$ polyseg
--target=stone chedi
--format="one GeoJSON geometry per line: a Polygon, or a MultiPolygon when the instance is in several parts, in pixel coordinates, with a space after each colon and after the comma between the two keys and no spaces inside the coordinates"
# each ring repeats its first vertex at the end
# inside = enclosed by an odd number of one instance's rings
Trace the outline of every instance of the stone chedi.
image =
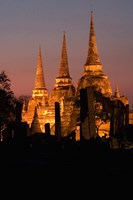
{"type": "Polygon", "coordinates": [[[29,125],[29,126],[32,130],[31,131],[32,135],[35,132],[40,132],[40,130],[44,131],[44,125],[47,121],[47,118],[45,117],[48,110],[48,92],[46,88],[44,77],[42,60],[41,49],[39,46],[38,60],[36,72],[35,83],[34,88],[32,91],[32,95],[31,100],[30,98],[27,106],[24,105],[23,107],[22,114],[22,121],[26,121],[29,125]],[[34,121],[38,121],[37,127],[36,128],[33,124],[34,121]],[[36,120],[33,119],[35,118],[36,120]],[[31,126],[32,123],[32,128],[31,126]],[[34,126],[34,131],[33,129],[34,126]]]}
{"type": "Polygon", "coordinates": [[[94,86],[95,90],[100,92],[104,95],[108,97],[110,97],[112,94],[112,90],[110,84],[110,82],[108,78],[104,73],[102,69],[102,65],[99,58],[97,46],[95,33],[94,29],[93,14],[91,11],[90,31],[89,40],[89,44],[87,57],[86,62],[84,66],[84,71],[83,76],[79,79],[78,86],[78,92],[81,88],[85,88],[90,86],[94,86]]]}

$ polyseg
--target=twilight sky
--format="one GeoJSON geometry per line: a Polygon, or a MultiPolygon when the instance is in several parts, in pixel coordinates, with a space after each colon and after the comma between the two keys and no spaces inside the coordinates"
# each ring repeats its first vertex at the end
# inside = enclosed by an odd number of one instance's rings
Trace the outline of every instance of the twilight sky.
{"type": "Polygon", "coordinates": [[[129,100],[130,108],[133,104],[133,0],[0,0],[0,71],[5,70],[11,81],[11,86],[12,90],[16,96],[23,95],[31,95],[34,84],[36,69],[39,44],[41,47],[44,72],[46,86],[49,92],[53,89],[58,72],[60,61],[63,31],[66,31],[67,50],[70,75],[73,81],[74,86],[76,86],[78,80],[82,75],[87,54],[89,36],[90,12],[93,6],[95,31],[100,59],[103,66],[103,70],[109,78],[114,92],[115,85],[118,84],[119,90],[121,95],[125,95],[129,100]]]}

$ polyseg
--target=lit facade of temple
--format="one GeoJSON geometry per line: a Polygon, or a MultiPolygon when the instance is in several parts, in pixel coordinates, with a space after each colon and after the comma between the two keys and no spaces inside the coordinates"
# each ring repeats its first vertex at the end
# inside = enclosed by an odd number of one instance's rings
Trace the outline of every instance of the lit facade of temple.
{"type": "Polygon", "coordinates": [[[60,104],[61,119],[62,129],[62,136],[67,135],[69,129],[70,119],[71,113],[72,115],[73,106],[75,99],[75,88],[72,83],[72,80],[69,73],[68,62],[67,54],[66,39],[66,35],[64,31],[63,35],[63,39],[61,56],[59,70],[58,75],[56,79],[55,85],[49,95],[46,88],[43,70],[42,58],[41,54],[41,50],[39,47],[38,62],[36,72],[35,84],[34,88],[32,92],[32,98],[29,100],[27,108],[23,105],[22,116],[22,122],[26,121],[31,129],[31,134],[34,134],[36,132],[44,132],[44,125],[49,122],[51,130],[51,134],[55,135],[55,102],[59,102],[60,104]]]}
{"type": "MultiPolygon", "coordinates": [[[[58,74],[56,80],[54,87],[48,95],[48,93],[45,82],[45,75],[43,71],[43,66],[42,62],[41,49],[39,48],[37,69],[36,70],[35,85],[32,91],[32,97],[29,101],[27,106],[23,105],[22,116],[22,121],[29,124],[31,134],[34,134],[36,132],[45,132],[45,124],[48,123],[50,124],[51,134],[54,135],[55,133],[55,102],[59,102],[60,106],[61,124],[61,135],[66,136],[74,131],[79,128],[80,120],[80,107],[75,103],[79,98],[80,90],[88,87],[93,85],[94,90],[99,92],[106,97],[112,99],[117,99],[121,100],[118,90],[117,86],[115,94],[113,97],[112,90],[109,79],[104,73],[102,67],[98,53],[96,38],[95,34],[93,17],[93,13],[91,11],[90,22],[90,29],[89,42],[86,63],[85,61],[84,67],[84,71],[82,77],[80,77],[76,89],[73,85],[72,80],[69,73],[68,61],[66,39],[66,35],[64,31],[63,38],[61,56],[58,74]]],[[[122,97],[122,102],[123,101],[125,105],[129,103],[126,97],[122,97]]],[[[109,132],[109,124],[104,124],[104,128],[109,132]]]]}

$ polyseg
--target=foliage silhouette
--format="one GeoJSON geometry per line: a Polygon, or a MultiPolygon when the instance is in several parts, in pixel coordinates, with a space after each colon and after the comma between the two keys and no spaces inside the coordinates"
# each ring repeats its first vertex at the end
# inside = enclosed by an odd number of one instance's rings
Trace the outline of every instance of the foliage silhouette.
{"type": "Polygon", "coordinates": [[[5,71],[2,71],[0,74],[0,131],[4,130],[8,125],[10,122],[15,121],[16,117],[16,104],[17,100],[15,96],[14,95],[13,91],[11,89],[11,82],[7,75],[5,71]]]}

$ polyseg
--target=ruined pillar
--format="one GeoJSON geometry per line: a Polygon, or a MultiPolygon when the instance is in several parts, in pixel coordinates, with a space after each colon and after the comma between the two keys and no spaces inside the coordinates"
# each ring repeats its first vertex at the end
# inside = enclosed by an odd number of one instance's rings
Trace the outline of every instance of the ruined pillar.
{"type": "Polygon", "coordinates": [[[129,124],[129,105],[128,103],[125,107],[125,126],[127,127],[129,124]]]}
{"type": "Polygon", "coordinates": [[[88,87],[85,89],[81,89],[80,92],[80,97],[81,109],[80,113],[81,127],[81,139],[85,139],[88,140],[95,137],[96,136],[95,121],[95,117],[94,102],[93,87],[88,87]]]}
{"type": "Polygon", "coordinates": [[[61,138],[61,123],[60,110],[60,104],[57,102],[55,102],[55,135],[57,138],[59,142],[61,138]]]}
{"type": "Polygon", "coordinates": [[[45,134],[50,135],[50,123],[46,123],[45,126],[45,134]]]}

